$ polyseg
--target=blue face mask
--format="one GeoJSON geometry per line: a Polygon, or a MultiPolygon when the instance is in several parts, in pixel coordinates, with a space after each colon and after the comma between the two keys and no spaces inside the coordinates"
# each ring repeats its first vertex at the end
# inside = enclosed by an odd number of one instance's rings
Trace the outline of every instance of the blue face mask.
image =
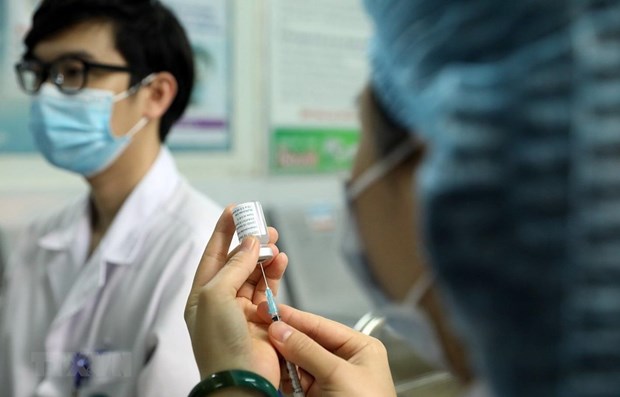
{"type": "Polygon", "coordinates": [[[38,94],[32,99],[29,129],[33,135],[37,148],[50,163],[60,168],[80,174],[87,177],[93,176],[101,172],[111,165],[127,147],[132,137],[148,123],[148,118],[142,117],[124,136],[116,137],[111,130],[110,121],[114,103],[124,99],[135,93],[139,87],[150,82],[152,79],[150,75],[138,85],[116,95],[110,91],[94,89],[85,89],[74,95],[62,94],[53,84],[45,83],[38,94]]]}

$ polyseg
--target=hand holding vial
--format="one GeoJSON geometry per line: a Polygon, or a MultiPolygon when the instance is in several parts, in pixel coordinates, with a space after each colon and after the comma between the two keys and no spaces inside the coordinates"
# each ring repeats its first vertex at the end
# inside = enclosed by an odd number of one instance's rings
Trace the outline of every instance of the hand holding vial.
{"type": "MultiPolygon", "coordinates": [[[[205,250],[196,274],[185,312],[185,317],[192,341],[195,356],[202,378],[220,371],[230,369],[246,369],[258,373],[275,385],[280,385],[279,357],[267,337],[268,324],[257,315],[257,305],[266,300],[264,280],[260,269],[257,265],[261,243],[257,237],[246,237],[236,249],[228,252],[235,230],[232,214],[232,206],[228,206],[224,211],[205,250]]],[[[275,244],[279,236],[275,229],[269,228],[266,246],[271,249],[273,258],[264,263],[266,277],[273,292],[277,294],[280,281],[288,262],[286,255],[280,253],[275,244]]]]}
{"type": "MultiPolygon", "coordinates": [[[[185,317],[202,380],[223,371],[246,370],[262,376],[275,387],[282,386],[282,391],[293,396],[324,396],[333,397],[396,396],[384,346],[377,340],[336,322],[283,305],[276,306],[275,301],[283,274],[288,264],[288,257],[279,251],[276,245],[278,234],[274,228],[264,226],[265,234],[259,225],[244,224],[251,211],[258,210],[262,216],[259,203],[244,203],[249,207],[239,208],[227,207],[218,222],[198,268],[185,311],[185,317]],[[235,231],[235,222],[242,245],[227,253],[235,231]],[[246,229],[260,232],[244,233],[246,229]]],[[[213,394],[231,396],[257,396],[256,391],[235,387],[213,394]]]]}

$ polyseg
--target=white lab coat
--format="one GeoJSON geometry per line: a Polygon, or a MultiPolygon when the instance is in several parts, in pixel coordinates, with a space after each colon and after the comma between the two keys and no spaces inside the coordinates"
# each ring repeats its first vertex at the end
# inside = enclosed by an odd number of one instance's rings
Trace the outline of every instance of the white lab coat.
{"type": "Polygon", "coordinates": [[[114,397],[133,396],[185,396],[200,379],[183,316],[184,307],[196,267],[222,209],[192,189],[179,175],[167,148],[162,150],[155,164],[127,199],[95,252],[87,259],[87,249],[90,238],[87,196],[45,220],[33,223],[10,259],[0,321],[0,396],[70,396],[73,392],[74,378],[71,374],[71,363],[76,352],[86,354],[90,361],[90,378],[79,390],[78,396],[90,396],[96,393],[114,397]]]}

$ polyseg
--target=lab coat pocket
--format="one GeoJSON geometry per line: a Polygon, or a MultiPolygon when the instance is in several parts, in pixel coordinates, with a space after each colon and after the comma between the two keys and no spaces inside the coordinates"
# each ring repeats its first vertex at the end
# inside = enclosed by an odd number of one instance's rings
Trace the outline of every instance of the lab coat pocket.
{"type": "Polygon", "coordinates": [[[92,354],[90,365],[90,375],[88,379],[79,390],[79,396],[115,396],[132,395],[132,391],[128,389],[134,376],[133,371],[134,370],[131,353],[122,351],[105,351],[92,354]]]}

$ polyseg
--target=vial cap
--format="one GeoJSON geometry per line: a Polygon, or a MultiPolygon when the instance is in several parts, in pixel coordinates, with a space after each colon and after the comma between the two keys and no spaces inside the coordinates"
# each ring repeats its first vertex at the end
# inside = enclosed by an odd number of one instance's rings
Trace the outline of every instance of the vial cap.
{"type": "Polygon", "coordinates": [[[262,262],[270,259],[273,258],[274,254],[272,248],[268,246],[261,246],[259,252],[259,262],[262,262]]]}

